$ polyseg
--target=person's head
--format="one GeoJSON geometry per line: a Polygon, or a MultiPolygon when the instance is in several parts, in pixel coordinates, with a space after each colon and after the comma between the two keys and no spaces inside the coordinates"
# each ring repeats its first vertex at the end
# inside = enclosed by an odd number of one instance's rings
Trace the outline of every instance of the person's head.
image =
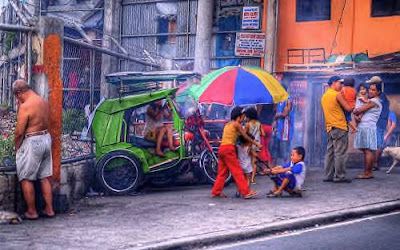
{"type": "Polygon", "coordinates": [[[367,91],[368,89],[366,84],[364,83],[360,83],[360,85],[359,85],[357,90],[359,94],[364,96],[367,95],[367,91]]]}
{"type": "Polygon", "coordinates": [[[258,120],[258,114],[256,109],[254,108],[250,108],[245,111],[245,116],[250,120],[258,120]]]}
{"type": "Polygon", "coordinates": [[[244,119],[245,116],[243,112],[244,112],[244,109],[240,107],[235,107],[231,112],[231,120],[234,121],[239,121],[237,122],[242,123],[244,119]]]}
{"type": "Polygon", "coordinates": [[[349,87],[353,87],[355,86],[355,82],[354,78],[349,77],[345,77],[347,78],[344,78],[343,83],[343,85],[349,87]]]}
{"type": "Polygon", "coordinates": [[[299,146],[292,149],[291,156],[291,161],[295,164],[299,162],[304,161],[305,155],[305,149],[303,147],[299,146]]]}
{"type": "Polygon", "coordinates": [[[21,79],[17,79],[13,84],[12,89],[14,95],[18,100],[18,101],[22,103],[26,100],[27,96],[27,94],[31,89],[31,87],[27,84],[25,80],[21,79]]]}
{"type": "Polygon", "coordinates": [[[368,90],[368,94],[370,98],[374,98],[380,96],[380,95],[382,92],[382,85],[379,83],[371,83],[368,90]]]}
{"type": "MultiPolygon", "coordinates": [[[[238,138],[238,140],[241,145],[245,145],[249,143],[241,134],[238,138]]],[[[248,132],[247,131],[247,136],[251,138],[253,140],[256,138],[251,134],[248,132]]]]}
{"type": "Polygon", "coordinates": [[[372,77],[368,80],[365,82],[368,84],[382,84],[383,82],[383,80],[378,76],[374,76],[372,77]]]}
{"type": "Polygon", "coordinates": [[[332,76],[328,81],[328,83],[329,87],[337,91],[340,91],[342,87],[342,85],[343,79],[341,77],[337,76],[332,76]]]}

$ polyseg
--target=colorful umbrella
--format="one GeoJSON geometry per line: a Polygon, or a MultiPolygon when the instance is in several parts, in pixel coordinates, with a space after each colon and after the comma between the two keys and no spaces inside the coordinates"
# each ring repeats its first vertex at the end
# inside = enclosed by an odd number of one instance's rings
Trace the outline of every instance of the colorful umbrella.
{"type": "Polygon", "coordinates": [[[266,71],[256,67],[229,66],[214,71],[203,77],[200,85],[194,85],[189,89],[192,96],[200,103],[214,103],[226,105],[236,105],[240,106],[245,105],[268,104],[277,103],[287,100],[288,94],[279,82],[270,74],[266,71]]]}

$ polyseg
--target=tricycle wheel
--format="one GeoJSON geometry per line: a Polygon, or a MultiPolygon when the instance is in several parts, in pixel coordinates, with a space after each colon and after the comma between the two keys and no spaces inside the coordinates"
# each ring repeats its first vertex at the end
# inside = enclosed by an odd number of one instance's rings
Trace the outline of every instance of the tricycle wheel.
{"type": "MultiPolygon", "coordinates": [[[[213,154],[210,150],[206,149],[203,151],[200,157],[199,163],[200,169],[204,171],[202,171],[206,181],[206,183],[210,184],[214,184],[215,181],[217,176],[218,170],[218,152],[217,148],[213,149],[213,154]]],[[[231,173],[229,172],[228,176],[225,181],[225,186],[229,185],[232,179],[231,173]]]]}
{"type": "Polygon", "coordinates": [[[124,195],[137,190],[140,185],[143,178],[143,171],[139,160],[131,154],[125,151],[115,151],[108,154],[99,161],[96,168],[96,173],[97,179],[104,189],[108,193],[116,195],[124,195]]]}

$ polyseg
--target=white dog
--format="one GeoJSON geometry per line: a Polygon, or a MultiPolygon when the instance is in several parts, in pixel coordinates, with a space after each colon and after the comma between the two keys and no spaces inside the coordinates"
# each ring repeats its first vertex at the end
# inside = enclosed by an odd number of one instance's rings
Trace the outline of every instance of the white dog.
{"type": "Polygon", "coordinates": [[[383,151],[382,155],[383,157],[387,156],[391,156],[393,158],[393,162],[391,166],[387,172],[385,173],[389,174],[395,166],[396,164],[400,162],[400,147],[386,147],[383,151]]]}

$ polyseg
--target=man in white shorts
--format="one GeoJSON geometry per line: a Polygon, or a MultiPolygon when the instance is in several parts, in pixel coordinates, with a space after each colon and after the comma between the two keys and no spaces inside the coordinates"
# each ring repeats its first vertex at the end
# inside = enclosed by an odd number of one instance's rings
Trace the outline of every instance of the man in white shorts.
{"type": "Polygon", "coordinates": [[[27,205],[27,210],[24,215],[25,219],[36,219],[39,217],[36,209],[35,200],[35,194],[33,181],[40,180],[41,188],[45,203],[45,207],[42,213],[43,216],[52,218],[55,215],[52,204],[52,189],[50,179],[52,175],[51,137],[48,131],[49,106],[41,97],[36,94],[24,80],[16,80],[13,85],[13,92],[17,100],[18,110],[17,121],[15,134],[16,161],[18,178],[21,184],[22,191],[27,205]]]}

